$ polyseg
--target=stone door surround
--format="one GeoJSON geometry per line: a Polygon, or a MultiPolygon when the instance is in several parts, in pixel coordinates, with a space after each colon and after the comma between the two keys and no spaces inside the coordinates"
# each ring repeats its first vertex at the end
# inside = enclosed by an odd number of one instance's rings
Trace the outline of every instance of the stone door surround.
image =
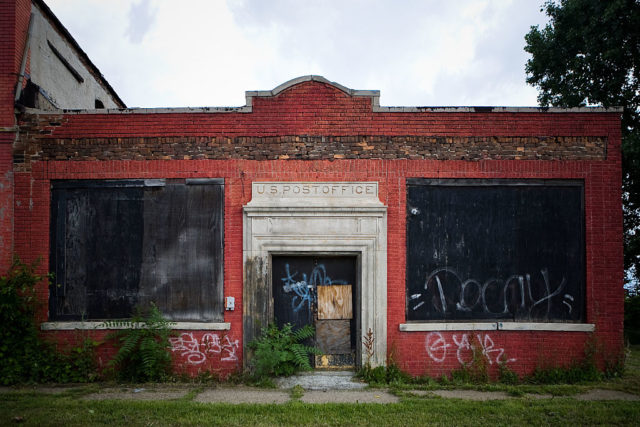
{"type": "Polygon", "coordinates": [[[358,256],[359,283],[358,296],[354,314],[358,316],[357,329],[359,335],[357,359],[362,363],[367,362],[367,355],[362,350],[362,337],[371,329],[374,339],[373,347],[374,353],[370,361],[373,366],[384,365],[386,361],[387,339],[387,282],[386,277],[387,239],[387,207],[378,199],[378,182],[253,182],[252,187],[252,200],[243,207],[243,328],[245,355],[249,355],[247,345],[260,334],[260,329],[273,321],[273,303],[270,270],[271,256],[275,254],[341,254],[358,256]]]}

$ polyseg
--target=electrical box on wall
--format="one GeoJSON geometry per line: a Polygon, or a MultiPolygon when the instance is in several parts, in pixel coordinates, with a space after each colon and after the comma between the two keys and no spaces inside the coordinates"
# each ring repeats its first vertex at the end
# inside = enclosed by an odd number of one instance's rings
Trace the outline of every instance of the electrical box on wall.
{"type": "Polygon", "coordinates": [[[233,311],[235,307],[235,298],[230,296],[227,296],[225,299],[225,309],[228,311],[233,311]]]}

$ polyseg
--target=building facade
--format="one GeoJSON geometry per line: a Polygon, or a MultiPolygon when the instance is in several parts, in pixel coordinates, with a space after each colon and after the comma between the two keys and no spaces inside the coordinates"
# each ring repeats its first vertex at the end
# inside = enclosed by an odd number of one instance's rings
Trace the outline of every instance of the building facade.
{"type": "MultiPolygon", "coordinates": [[[[189,372],[213,371],[225,374],[245,368],[250,358],[249,344],[268,323],[313,324],[322,354],[314,359],[317,368],[348,368],[392,362],[413,375],[442,375],[469,363],[476,351],[494,368],[503,363],[522,375],[545,363],[567,364],[584,356],[585,346],[597,345],[602,356],[613,360],[622,350],[623,294],[620,131],[620,110],[595,108],[561,109],[486,107],[380,107],[378,91],[352,90],[318,76],[303,76],[268,91],[247,91],[246,106],[234,108],[140,109],[113,108],[68,110],[31,105],[5,111],[4,119],[14,121],[3,134],[4,215],[2,225],[4,266],[14,252],[25,260],[42,259],[41,269],[55,273],[54,283],[40,286],[42,332],[55,339],[73,339],[78,330],[89,330],[97,339],[105,335],[104,320],[130,316],[136,307],[154,303],[175,324],[176,334],[171,341],[176,368],[189,372]]],[[[114,349],[102,346],[105,361],[114,349]]]]}

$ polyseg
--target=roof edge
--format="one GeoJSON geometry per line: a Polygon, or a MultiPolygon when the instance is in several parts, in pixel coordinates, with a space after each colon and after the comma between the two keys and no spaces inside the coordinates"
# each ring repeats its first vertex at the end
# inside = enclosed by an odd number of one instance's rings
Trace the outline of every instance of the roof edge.
{"type": "Polygon", "coordinates": [[[270,90],[245,91],[246,105],[237,107],[186,107],[170,108],[166,107],[144,108],[131,108],[84,110],[74,109],[52,110],[42,110],[27,108],[23,111],[30,114],[149,114],[204,113],[251,113],[253,109],[253,97],[273,97],[294,86],[305,82],[314,81],[330,85],[335,88],[350,96],[365,97],[371,98],[373,113],[424,113],[428,112],[439,113],[619,113],[623,112],[623,107],[576,107],[572,108],[552,107],[482,106],[379,106],[380,90],[359,90],[351,89],[318,75],[305,75],[290,80],[270,90]]]}
{"type": "MultiPolygon", "coordinates": [[[[436,113],[548,113],[556,114],[571,113],[610,113],[619,114],[623,112],[623,107],[582,107],[570,108],[548,107],[467,107],[445,106],[441,107],[374,107],[372,112],[379,113],[423,113],[427,112],[436,113]]],[[[92,115],[101,115],[162,114],[214,113],[252,113],[252,105],[238,107],[189,107],[169,108],[163,107],[145,108],[99,109],[86,110],[72,109],[44,110],[32,108],[24,108],[23,112],[27,114],[56,115],[79,115],[83,114],[92,115]]]]}
{"type": "Polygon", "coordinates": [[[359,90],[351,89],[336,82],[331,81],[320,75],[306,75],[304,76],[297,77],[285,82],[270,90],[246,91],[245,94],[247,106],[251,106],[253,97],[271,97],[276,96],[282,92],[294,86],[305,82],[312,81],[323,83],[331,86],[341,91],[350,96],[363,96],[372,98],[372,105],[377,105],[379,101],[380,91],[378,90],[359,90]]]}

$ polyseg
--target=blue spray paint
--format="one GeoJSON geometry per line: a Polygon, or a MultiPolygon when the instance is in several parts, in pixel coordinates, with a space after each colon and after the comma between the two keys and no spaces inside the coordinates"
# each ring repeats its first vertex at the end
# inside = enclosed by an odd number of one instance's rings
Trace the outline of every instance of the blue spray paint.
{"type": "Polygon", "coordinates": [[[294,312],[298,312],[306,303],[308,310],[311,310],[311,305],[317,300],[317,293],[316,289],[318,285],[329,285],[340,284],[344,285],[348,283],[343,280],[332,280],[326,273],[326,267],[322,264],[318,264],[312,271],[309,277],[303,272],[301,281],[294,278],[298,275],[298,272],[291,273],[289,263],[285,264],[286,276],[280,279],[284,282],[283,290],[287,293],[295,293],[292,299],[292,307],[294,312]]]}

